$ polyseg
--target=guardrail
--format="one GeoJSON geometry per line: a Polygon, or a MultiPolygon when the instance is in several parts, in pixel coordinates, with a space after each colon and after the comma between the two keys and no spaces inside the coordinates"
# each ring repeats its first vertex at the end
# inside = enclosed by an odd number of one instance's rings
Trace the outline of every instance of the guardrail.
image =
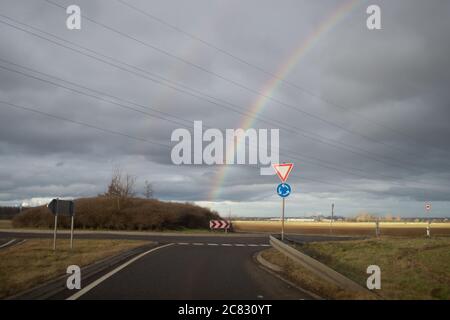
{"type": "Polygon", "coordinates": [[[371,292],[352,280],[337,272],[329,267],[307,255],[299,251],[285,243],[277,239],[271,235],[270,238],[270,244],[276,249],[285,255],[297,262],[305,268],[321,278],[338,286],[352,291],[361,292],[371,292]]]}

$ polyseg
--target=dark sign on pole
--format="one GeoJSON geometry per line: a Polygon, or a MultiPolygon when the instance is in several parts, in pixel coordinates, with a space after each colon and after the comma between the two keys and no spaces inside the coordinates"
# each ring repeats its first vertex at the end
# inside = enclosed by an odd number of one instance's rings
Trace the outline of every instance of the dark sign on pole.
{"type": "Polygon", "coordinates": [[[66,215],[73,216],[74,214],[74,202],[69,200],[65,200],[53,199],[48,205],[48,207],[53,214],[56,215],[66,215]]]}
{"type": "Polygon", "coordinates": [[[71,227],[70,244],[71,250],[73,247],[73,240],[74,218],[74,202],[69,200],[65,200],[53,199],[47,206],[51,212],[55,215],[54,230],[54,238],[53,249],[56,250],[56,241],[57,227],[58,215],[67,215],[71,217],[71,227]]]}

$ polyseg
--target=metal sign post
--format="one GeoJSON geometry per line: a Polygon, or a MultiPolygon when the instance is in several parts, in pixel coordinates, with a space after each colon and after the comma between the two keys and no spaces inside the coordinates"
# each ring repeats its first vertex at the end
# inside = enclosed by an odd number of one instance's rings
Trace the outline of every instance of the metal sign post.
{"type": "Polygon", "coordinates": [[[331,214],[330,229],[330,234],[333,234],[333,228],[334,212],[334,203],[332,203],[331,209],[332,207],[331,214]]]}
{"type": "Polygon", "coordinates": [[[284,223],[285,217],[284,219],[285,213],[285,199],[283,196],[282,201],[282,218],[281,216],[282,222],[281,235],[281,239],[283,242],[284,238],[284,223]]]}
{"type": "Polygon", "coordinates": [[[282,203],[281,226],[281,240],[284,241],[284,232],[285,210],[285,198],[291,194],[291,188],[289,184],[285,183],[293,167],[293,163],[283,163],[281,164],[274,164],[273,166],[277,175],[280,179],[282,183],[277,186],[277,193],[282,199],[282,203]]]}
{"type": "Polygon", "coordinates": [[[70,244],[70,248],[73,249],[73,240],[74,224],[74,215],[72,215],[71,218],[71,231],[70,244]]]}
{"type": "MultiPolygon", "coordinates": [[[[428,220],[428,224],[426,230],[427,237],[430,238],[431,236],[431,232],[430,227],[431,223],[431,219],[429,216],[428,220]]],[[[431,205],[430,203],[426,203],[425,208],[427,213],[429,214],[429,213],[431,209],[431,205]]]]}
{"type": "Polygon", "coordinates": [[[56,250],[56,244],[57,228],[57,220],[58,216],[59,215],[55,214],[54,225],[54,233],[53,250],[56,250]]]}
{"type": "Polygon", "coordinates": [[[70,246],[71,250],[73,248],[73,244],[74,222],[74,202],[72,201],[65,200],[53,199],[47,206],[51,212],[55,215],[54,225],[53,250],[56,250],[57,227],[59,213],[60,214],[65,215],[69,215],[71,218],[71,227],[70,246]]]}
{"type": "Polygon", "coordinates": [[[277,193],[281,198],[282,196],[282,206],[281,225],[281,239],[283,242],[284,238],[284,231],[285,211],[285,198],[290,195],[291,191],[291,188],[289,184],[285,183],[282,183],[278,185],[277,189],[277,193]]]}

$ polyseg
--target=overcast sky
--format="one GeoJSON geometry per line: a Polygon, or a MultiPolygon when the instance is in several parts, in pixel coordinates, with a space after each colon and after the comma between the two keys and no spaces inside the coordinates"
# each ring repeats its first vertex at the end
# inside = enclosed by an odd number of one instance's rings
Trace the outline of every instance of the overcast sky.
{"type": "Polygon", "coordinates": [[[329,214],[331,203],[336,203],[336,214],[353,215],[363,211],[380,215],[425,216],[424,203],[432,202],[432,216],[450,216],[450,0],[355,1],[335,24],[329,17],[347,0],[302,1],[298,0],[168,0],[162,1],[122,0],[153,16],[146,16],[115,0],[50,0],[1,0],[0,12],[0,205],[39,204],[53,197],[74,197],[91,196],[104,192],[113,168],[117,167],[137,177],[137,191],[142,194],[145,179],[153,184],[156,197],[164,200],[193,201],[219,211],[222,215],[279,216],[281,201],[275,192],[277,176],[261,176],[258,166],[242,165],[229,167],[220,191],[210,198],[221,166],[175,166],[170,159],[172,130],[185,127],[193,131],[193,120],[202,120],[205,127],[238,129],[245,119],[242,113],[248,112],[277,72],[297,48],[313,37],[309,48],[292,67],[280,85],[273,91],[253,124],[254,129],[280,129],[280,160],[295,162],[295,167],[289,179],[293,192],[287,201],[286,214],[290,216],[329,214]],[[71,4],[80,5],[82,15],[81,30],[67,30],[65,8],[71,4]],[[366,9],[372,3],[381,7],[382,30],[368,30],[366,9]]]}

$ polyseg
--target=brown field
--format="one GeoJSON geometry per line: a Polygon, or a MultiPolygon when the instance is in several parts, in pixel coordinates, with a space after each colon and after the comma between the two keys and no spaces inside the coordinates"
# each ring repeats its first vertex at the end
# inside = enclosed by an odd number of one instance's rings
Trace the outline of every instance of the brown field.
{"type": "MultiPolygon", "coordinates": [[[[391,236],[426,236],[426,231],[427,223],[423,222],[380,222],[381,234],[391,236]]],[[[333,222],[333,235],[352,235],[371,236],[375,234],[375,222],[339,222],[333,222]]],[[[285,233],[312,234],[330,234],[330,222],[313,222],[285,221],[285,233]]],[[[279,233],[281,229],[281,221],[233,221],[233,226],[236,232],[262,232],[279,233]]],[[[450,223],[431,223],[431,236],[450,236],[450,223]]]]}

